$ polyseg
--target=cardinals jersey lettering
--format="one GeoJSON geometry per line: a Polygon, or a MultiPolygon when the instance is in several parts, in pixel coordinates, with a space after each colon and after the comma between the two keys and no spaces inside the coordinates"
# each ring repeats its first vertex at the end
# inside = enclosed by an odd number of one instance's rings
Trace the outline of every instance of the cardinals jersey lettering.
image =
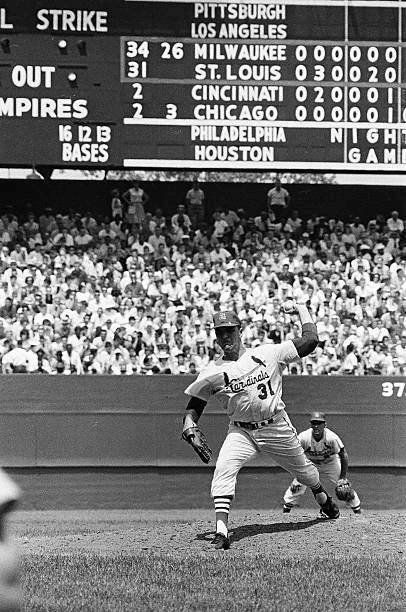
{"type": "Polygon", "coordinates": [[[344,446],[344,445],[338,435],[326,427],[323,432],[323,436],[319,442],[315,440],[312,434],[313,432],[311,428],[299,433],[298,437],[307,457],[315,464],[324,464],[338,459],[337,455],[344,446]]]}
{"type": "Polygon", "coordinates": [[[287,364],[299,358],[295,345],[290,340],[279,344],[267,344],[245,350],[237,361],[226,361],[221,358],[210,364],[200,372],[196,380],[184,390],[186,394],[208,401],[213,395],[226,410],[232,421],[256,422],[271,418],[273,414],[284,409],[285,405],[281,398],[282,394],[282,373],[287,364]]]}

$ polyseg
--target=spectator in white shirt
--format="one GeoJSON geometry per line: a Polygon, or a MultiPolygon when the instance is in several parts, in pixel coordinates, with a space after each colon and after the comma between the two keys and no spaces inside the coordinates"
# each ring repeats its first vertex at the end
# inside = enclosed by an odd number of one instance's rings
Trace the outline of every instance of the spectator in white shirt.
{"type": "Polygon", "coordinates": [[[3,373],[27,373],[28,369],[29,362],[28,351],[22,347],[23,341],[19,339],[16,346],[13,346],[9,352],[3,355],[2,362],[2,367],[3,373]]]}
{"type": "Polygon", "coordinates": [[[49,360],[46,356],[44,351],[41,347],[37,349],[37,372],[39,373],[52,374],[52,369],[49,360]]]}
{"type": "Polygon", "coordinates": [[[359,364],[355,350],[355,346],[351,343],[349,343],[346,348],[346,354],[343,361],[342,365],[340,369],[341,373],[345,375],[356,375],[359,371],[359,364]]]}
{"type": "Polygon", "coordinates": [[[231,254],[228,250],[224,248],[224,243],[218,240],[215,245],[213,250],[210,251],[209,256],[210,262],[213,263],[220,262],[224,264],[228,262],[232,258],[231,254]]]}
{"type": "Polygon", "coordinates": [[[173,302],[179,300],[182,294],[182,286],[179,282],[175,274],[171,274],[169,282],[165,283],[162,287],[163,292],[168,295],[168,299],[173,302]]]}
{"type": "Polygon", "coordinates": [[[230,228],[225,218],[225,213],[217,209],[213,214],[214,224],[214,228],[212,234],[212,244],[216,244],[216,241],[222,241],[226,232],[230,228]]]}
{"type": "Polygon", "coordinates": [[[71,374],[76,374],[78,375],[83,374],[83,368],[79,353],[73,349],[72,343],[67,342],[66,346],[66,350],[62,352],[62,357],[64,362],[66,366],[66,370],[70,371],[71,374]]]}
{"type": "Polygon", "coordinates": [[[26,247],[18,243],[16,243],[14,249],[11,251],[10,256],[10,261],[14,259],[17,262],[18,266],[23,267],[27,260],[28,253],[26,247]]]}
{"type": "Polygon", "coordinates": [[[74,241],[75,244],[80,247],[84,247],[88,246],[92,241],[93,243],[93,236],[89,233],[85,227],[82,227],[79,231],[79,233],[75,236],[74,241]]]}
{"type": "Polygon", "coordinates": [[[192,226],[190,218],[186,213],[184,204],[180,204],[177,208],[177,212],[171,217],[171,223],[176,232],[180,227],[184,227],[188,232],[192,226]]]}
{"type": "Polygon", "coordinates": [[[329,338],[334,330],[334,328],[329,319],[329,315],[325,315],[321,321],[318,321],[316,325],[320,342],[326,342],[329,338]]]}
{"type": "Polygon", "coordinates": [[[400,366],[406,366],[406,330],[404,333],[403,331],[400,339],[400,343],[397,344],[395,348],[396,355],[400,366]]]}
{"type": "Polygon", "coordinates": [[[269,296],[269,292],[268,287],[264,280],[262,276],[257,275],[254,282],[252,283],[251,294],[257,309],[261,306],[267,303],[269,296]]]}
{"type": "Polygon", "coordinates": [[[390,232],[397,232],[402,233],[404,230],[404,224],[403,220],[399,217],[399,211],[396,210],[392,211],[391,216],[386,220],[386,224],[390,232]]]}
{"type": "Polygon", "coordinates": [[[384,327],[383,322],[381,318],[376,319],[376,327],[373,328],[371,334],[371,339],[374,341],[379,343],[382,342],[385,337],[389,337],[390,335],[388,330],[384,327]]]}
{"type": "Polygon", "coordinates": [[[291,200],[289,192],[281,186],[281,182],[280,178],[276,178],[275,182],[275,186],[267,192],[267,201],[268,211],[274,213],[276,220],[280,220],[281,216],[286,215],[287,210],[290,204],[290,200],[291,200]]]}
{"type": "Polygon", "coordinates": [[[201,189],[197,180],[194,180],[192,188],[187,191],[185,200],[187,208],[193,227],[196,228],[204,221],[205,217],[205,192],[201,189]]]}

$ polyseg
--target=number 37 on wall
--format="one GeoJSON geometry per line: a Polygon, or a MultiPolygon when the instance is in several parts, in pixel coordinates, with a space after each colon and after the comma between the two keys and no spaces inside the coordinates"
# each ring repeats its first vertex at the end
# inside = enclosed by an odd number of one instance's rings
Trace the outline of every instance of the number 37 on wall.
{"type": "Polygon", "coordinates": [[[406,382],[382,382],[382,397],[391,397],[393,396],[398,397],[402,397],[405,393],[406,382]]]}

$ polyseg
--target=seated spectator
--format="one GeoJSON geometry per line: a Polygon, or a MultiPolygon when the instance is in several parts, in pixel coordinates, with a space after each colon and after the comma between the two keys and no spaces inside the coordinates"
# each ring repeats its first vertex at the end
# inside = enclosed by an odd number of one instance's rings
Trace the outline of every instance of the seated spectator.
{"type": "Polygon", "coordinates": [[[346,348],[346,352],[341,368],[341,372],[346,375],[354,375],[359,373],[359,363],[355,349],[355,345],[350,342],[346,348]]]}
{"type": "Polygon", "coordinates": [[[177,211],[171,218],[171,223],[172,227],[176,232],[180,228],[187,233],[191,228],[192,224],[190,218],[186,213],[185,206],[181,204],[177,206],[177,211]]]}
{"type": "Polygon", "coordinates": [[[402,233],[405,229],[403,220],[399,217],[399,211],[396,210],[392,211],[391,216],[387,219],[386,224],[390,232],[402,233]]]}
{"type": "Polygon", "coordinates": [[[63,215],[45,211],[38,218],[32,213],[20,223],[15,216],[2,217],[3,242],[0,246],[0,354],[6,357],[22,340],[21,349],[29,354],[28,371],[103,373],[122,375],[160,372],[162,368],[157,353],[168,352],[171,372],[200,370],[200,353],[212,358],[216,353],[215,336],[211,327],[213,312],[220,307],[236,309],[243,321],[244,346],[296,337],[298,329],[295,319],[281,312],[280,304],[288,296],[298,299],[307,296],[317,324],[324,352],[315,351],[306,374],[343,374],[342,363],[353,359],[346,352],[351,344],[358,362],[355,374],[376,370],[386,374],[400,372],[404,366],[402,338],[406,328],[406,245],[397,218],[379,215],[372,221],[356,218],[322,217],[300,218],[294,211],[276,224],[270,215],[260,215],[218,207],[212,220],[196,229],[185,226],[184,209],[178,212],[178,228],[167,229],[161,209],[154,214],[146,213],[142,231],[134,224],[130,229],[119,215],[95,219],[89,212],[84,217],[71,210],[63,215]],[[57,235],[68,237],[55,246],[57,235]],[[79,356],[72,364],[69,353],[79,356]],[[152,345],[152,358],[146,345],[152,345]],[[374,360],[384,365],[375,367],[374,360]]]}
{"type": "Polygon", "coordinates": [[[193,361],[198,372],[207,366],[210,360],[205,344],[201,343],[197,343],[197,351],[195,355],[193,355],[193,361]]]}
{"type": "Polygon", "coordinates": [[[11,373],[17,374],[18,373],[27,373],[29,365],[29,358],[28,351],[22,347],[23,342],[20,338],[15,345],[11,344],[9,346],[10,350],[3,355],[2,360],[2,372],[6,374],[11,373]]]}

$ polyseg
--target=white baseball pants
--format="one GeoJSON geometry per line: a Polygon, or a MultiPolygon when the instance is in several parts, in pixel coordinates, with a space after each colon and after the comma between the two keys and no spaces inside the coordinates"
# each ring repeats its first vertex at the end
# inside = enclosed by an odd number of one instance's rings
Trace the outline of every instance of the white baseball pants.
{"type": "Polygon", "coordinates": [[[21,498],[21,491],[17,484],[14,482],[4,470],[0,468],[0,507],[4,506],[10,502],[17,501],[21,498]]]}
{"type": "Polygon", "coordinates": [[[255,457],[259,453],[268,453],[276,463],[289,472],[307,486],[314,487],[319,481],[319,474],[315,465],[307,458],[297,437],[296,431],[284,409],[274,417],[274,422],[256,430],[249,430],[230,424],[228,432],[220,451],[212,481],[211,492],[211,497],[224,496],[234,496],[235,492],[237,476],[244,464],[255,457]]]}

